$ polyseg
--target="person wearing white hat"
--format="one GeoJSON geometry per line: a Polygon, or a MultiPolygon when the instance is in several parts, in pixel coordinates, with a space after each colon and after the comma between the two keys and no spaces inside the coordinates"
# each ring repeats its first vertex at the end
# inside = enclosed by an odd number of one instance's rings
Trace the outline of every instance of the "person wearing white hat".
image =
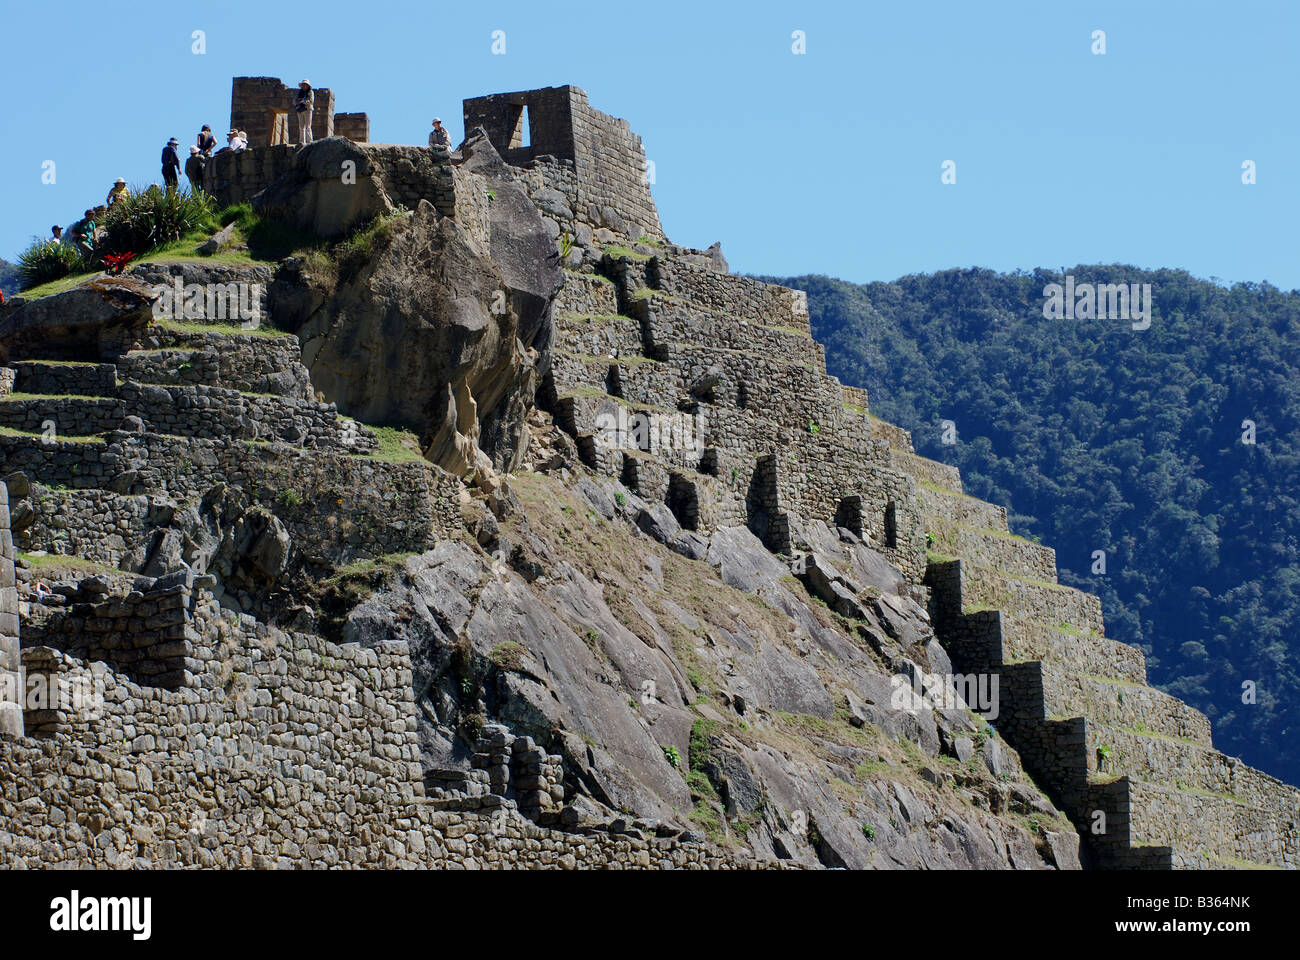
{"type": "Polygon", "coordinates": [[[206,159],[198,146],[194,145],[189,148],[189,156],[186,161],[184,169],[190,184],[191,193],[195,193],[201,189],[204,169],[206,164],[206,159]]]}
{"type": "Polygon", "coordinates": [[[440,118],[435,117],[433,121],[433,129],[429,136],[429,146],[435,148],[450,149],[450,144],[449,133],[442,125],[440,118]]]}
{"type": "Polygon", "coordinates": [[[307,79],[300,81],[298,92],[295,99],[295,111],[297,115],[299,126],[299,143],[304,146],[312,142],[312,121],[314,109],[314,91],[307,79]]]}
{"type": "Polygon", "coordinates": [[[106,205],[111,207],[117,200],[130,195],[124,178],[117,178],[106,199],[106,205]]]}
{"type": "Polygon", "coordinates": [[[177,148],[180,142],[173,136],[163,149],[161,158],[163,179],[168,191],[174,191],[178,189],[178,176],[181,164],[177,148]]]}

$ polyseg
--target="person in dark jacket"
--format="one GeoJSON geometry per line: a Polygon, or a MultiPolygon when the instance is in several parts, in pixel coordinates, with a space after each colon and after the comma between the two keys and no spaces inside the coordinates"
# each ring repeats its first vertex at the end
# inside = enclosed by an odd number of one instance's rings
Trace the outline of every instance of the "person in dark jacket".
{"type": "Polygon", "coordinates": [[[179,142],[174,136],[163,149],[161,158],[163,179],[168,190],[173,191],[178,188],[178,177],[181,163],[177,149],[179,142]]]}
{"type": "Polygon", "coordinates": [[[191,192],[198,192],[202,187],[202,181],[206,160],[197,145],[189,147],[190,155],[187,159],[184,167],[185,173],[190,183],[191,192]]]}
{"type": "Polygon", "coordinates": [[[197,139],[197,149],[205,158],[210,157],[217,144],[216,138],[213,134],[210,125],[204,124],[199,133],[197,139]]]}

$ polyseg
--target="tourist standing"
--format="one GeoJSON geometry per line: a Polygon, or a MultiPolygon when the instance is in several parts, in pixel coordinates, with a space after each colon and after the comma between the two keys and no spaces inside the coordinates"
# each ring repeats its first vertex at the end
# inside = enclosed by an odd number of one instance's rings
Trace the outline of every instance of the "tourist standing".
{"type": "Polygon", "coordinates": [[[190,154],[185,164],[185,173],[190,183],[191,192],[196,192],[201,189],[205,162],[205,158],[198,146],[190,146],[190,154]]]}
{"type": "Polygon", "coordinates": [[[181,163],[177,148],[180,142],[173,136],[163,149],[161,157],[163,179],[167,189],[172,192],[178,189],[179,172],[181,163]]]}
{"type": "Polygon", "coordinates": [[[199,133],[197,139],[197,150],[205,157],[211,157],[213,150],[216,148],[217,142],[209,125],[204,124],[199,133]]]}
{"type": "Polygon", "coordinates": [[[106,200],[106,205],[110,207],[118,200],[122,198],[130,195],[124,178],[119,177],[115,181],[114,185],[108,194],[106,200]]]}
{"type": "Polygon", "coordinates": [[[299,129],[299,143],[304,146],[312,142],[312,121],[314,110],[314,92],[308,80],[304,79],[300,82],[298,91],[295,101],[295,111],[298,117],[299,129]]]}

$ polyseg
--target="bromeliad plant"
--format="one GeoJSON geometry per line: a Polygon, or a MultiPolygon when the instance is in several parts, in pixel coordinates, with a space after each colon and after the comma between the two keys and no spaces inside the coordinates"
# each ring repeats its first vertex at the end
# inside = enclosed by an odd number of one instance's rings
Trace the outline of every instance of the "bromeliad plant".
{"type": "Polygon", "coordinates": [[[127,264],[135,258],[135,254],[129,251],[121,254],[104,254],[103,259],[106,272],[111,275],[117,275],[122,273],[127,264]]]}

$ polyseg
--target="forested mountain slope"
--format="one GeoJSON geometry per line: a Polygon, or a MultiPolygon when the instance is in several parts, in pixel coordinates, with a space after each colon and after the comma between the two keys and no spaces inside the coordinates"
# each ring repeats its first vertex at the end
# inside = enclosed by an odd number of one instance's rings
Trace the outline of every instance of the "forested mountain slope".
{"type": "Polygon", "coordinates": [[[1062,273],[955,270],[860,286],[816,275],[778,280],[808,292],[813,332],[827,347],[827,366],[843,382],[868,388],[873,412],[912,431],[918,453],[960,467],[967,493],[1008,506],[1014,531],[1056,547],[1062,581],[1101,595],[1110,636],[1142,647],[1154,682],[1209,714],[1219,748],[1292,783],[1300,782],[1300,759],[1293,747],[1300,683],[1296,639],[1300,616],[1300,292],[1283,292],[1267,284],[1218,285],[1177,270],[1148,271],[1114,265],[1074,267],[1075,283],[1149,283],[1154,304],[1148,330],[1124,320],[1044,319],[1045,285],[1065,282],[1062,273]],[[944,444],[942,421],[952,421],[956,443],[944,444]],[[1096,551],[1105,551],[1105,573],[1098,571],[1096,551]]]}

